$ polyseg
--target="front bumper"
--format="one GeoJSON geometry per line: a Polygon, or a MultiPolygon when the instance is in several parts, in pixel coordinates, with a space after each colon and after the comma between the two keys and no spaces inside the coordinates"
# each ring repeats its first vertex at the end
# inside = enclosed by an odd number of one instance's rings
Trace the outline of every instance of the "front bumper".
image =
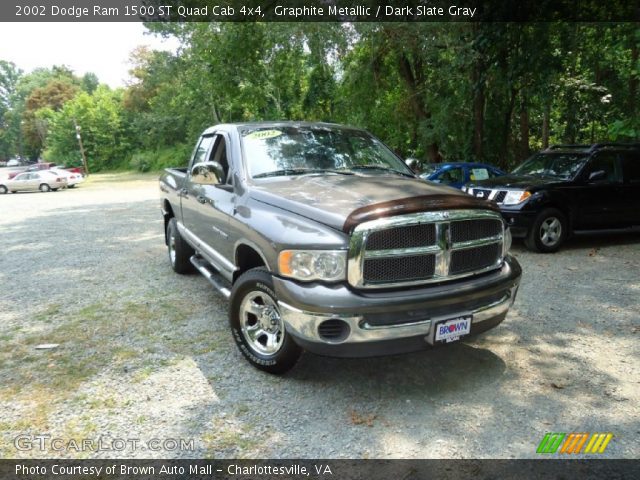
{"type": "Polygon", "coordinates": [[[501,323],[515,299],[521,276],[521,269],[514,257],[508,257],[500,270],[459,282],[398,291],[376,292],[355,291],[344,285],[301,284],[284,278],[274,278],[274,285],[279,301],[280,310],[287,330],[299,345],[309,351],[330,356],[351,357],[375,356],[401,353],[423,349],[435,345],[435,327],[441,321],[472,314],[471,335],[485,331],[501,323]],[[328,320],[341,320],[345,333],[338,338],[328,339],[321,334],[319,326],[328,320]]]}
{"type": "Polygon", "coordinates": [[[536,217],[536,211],[523,211],[519,209],[513,209],[501,208],[501,213],[514,238],[522,238],[526,236],[536,217]]]}

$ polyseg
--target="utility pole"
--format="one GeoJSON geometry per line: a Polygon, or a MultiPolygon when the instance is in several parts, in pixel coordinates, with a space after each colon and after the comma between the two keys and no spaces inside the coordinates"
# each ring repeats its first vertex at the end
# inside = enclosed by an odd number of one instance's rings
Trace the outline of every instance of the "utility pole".
{"type": "Polygon", "coordinates": [[[82,141],[81,132],[81,128],[77,123],[75,117],[73,120],[76,132],[76,137],[78,140],[79,146],[81,153],[82,156],[85,173],[85,174],[88,178],[89,175],[89,171],[86,157],[82,141]]]}

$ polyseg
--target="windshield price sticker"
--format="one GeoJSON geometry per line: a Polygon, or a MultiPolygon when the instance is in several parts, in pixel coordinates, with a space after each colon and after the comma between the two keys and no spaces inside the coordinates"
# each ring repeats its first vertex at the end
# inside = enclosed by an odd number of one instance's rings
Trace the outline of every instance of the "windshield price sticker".
{"type": "Polygon", "coordinates": [[[260,140],[272,138],[282,135],[282,131],[271,129],[269,130],[260,130],[249,133],[243,138],[254,140],[260,140]]]}

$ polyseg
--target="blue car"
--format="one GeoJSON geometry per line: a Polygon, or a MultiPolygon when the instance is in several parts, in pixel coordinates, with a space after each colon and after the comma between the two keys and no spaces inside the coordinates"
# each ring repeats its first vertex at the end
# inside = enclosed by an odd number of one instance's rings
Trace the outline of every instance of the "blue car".
{"type": "Polygon", "coordinates": [[[463,162],[452,162],[450,163],[426,164],[423,169],[423,172],[419,175],[422,179],[461,189],[467,182],[493,178],[505,175],[505,172],[491,165],[479,163],[463,162]]]}

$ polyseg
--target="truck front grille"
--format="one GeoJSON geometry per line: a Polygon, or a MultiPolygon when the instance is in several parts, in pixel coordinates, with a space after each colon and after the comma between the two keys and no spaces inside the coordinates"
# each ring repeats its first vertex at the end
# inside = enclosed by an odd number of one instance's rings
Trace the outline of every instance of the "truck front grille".
{"type": "Polygon", "coordinates": [[[501,221],[497,221],[494,219],[476,219],[474,220],[464,220],[451,222],[451,242],[455,243],[471,241],[501,235],[503,227],[501,221]]]}
{"type": "Polygon", "coordinates": [[[378,258],[366,258],[364,264],[364,280],[368,283],[381,283],[427,279],[432,278],[435,272],[435,254],[428,255],[400,256],[378,258]]]}
{"type": "Polygon", "coordinates": [[[449,275],[455,275],[470,272],[477,270],[483,269],[495,264],[496,260],[502,253],[502,245],[495,243],[479,247],[459,250],[451,251],[451,260],[449,270],[449,275]]]}
{"type": "Polygon", "coordinates": [[[424,224],[422,225],[417,225],[401,226],[378,231],[371,232],[367,239],[367,249],[372,250],[381,250],[403,248],[410,248],[423,246],[434,245],[436,241],[435,224],[424,224]]]}
{"type": "Polygon", "coordinates": [[[468,276],[497,268],[502,264],[504,228],[500,213],[486,210],[453,210],[437,212],[425,212],[380,219],[358,225],[352,235],[349,256],[348,275],[349,283],[355,287],[368,288],[378,288],[436,282],[468,276]]]}
{"type": "Polygon", "coordinates": [[[503,203],[508,191],[504,190],[495,189],[491,189],[473,188],[468,193],[476,197],[481,198],[488,200],[492,200],[499,204],[503,203]]]}

